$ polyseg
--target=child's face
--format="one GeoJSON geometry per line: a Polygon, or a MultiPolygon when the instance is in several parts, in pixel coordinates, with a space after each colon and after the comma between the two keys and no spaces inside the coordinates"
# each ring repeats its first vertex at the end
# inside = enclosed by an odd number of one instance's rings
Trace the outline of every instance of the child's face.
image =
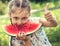
{"type": "Polygon", "coordinates": [[[24,10],[20,12],[18,11],[14,13],[11,13],[11,18],[12,20],[11,19],[12,23],[13,24],[21,25],[27,22],[28,21],[29,13],[27,10],[24,10]]]}

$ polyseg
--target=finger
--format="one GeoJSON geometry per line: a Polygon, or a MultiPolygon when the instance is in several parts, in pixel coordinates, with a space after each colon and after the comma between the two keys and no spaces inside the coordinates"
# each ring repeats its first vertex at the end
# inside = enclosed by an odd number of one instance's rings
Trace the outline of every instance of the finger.
{"type": "Polygon", "coordinates": [[[20,34],[21,34],[21,32],[17,33],[20,34]]]}
{"type": "Polygon", "coordinates": [[[22,32],[20,34],[21,37],[25,36],[25,34],[26,33],[22,32]]]}
{"type": "Polygon", "coordinates": [[[53,15],[49,14],[45,16],[45,18],[52,17],[52,16],[53,15]]]}
{"type": "Polygon", "coordinates": [[[23,37],[24,34],[22,33],[21,32],[20,37],[23,37]]]}
{"type": "Polygon", "coordinates": [[[49,12],[45,12],[45,16],[50,15],[48,14],[52,14],[49,12]]]}
{"type": "Polygon", "coordinates": [[[16,35],[20,36],[20,32],[16,35]]]}
{"type": "Polygon", "coordinates": [[[47,3],[45,7],[45,12],[47,12],[49,7],[49,3],[47,3]]]}
{"type": "Polygon", "coordinates": [[[23,35],[27,35],[24,33],[23,31],[23,35]]]}
{"type": "Polygon", "coordinates": [[[26,38],[26,36],[25,32],[21,32],[23,33],[23,37],[26,38]]]}
{"type": "Polygon", "coordinates": [[[19,32],[18,35],[20,37],[23,35],[22,32],[19,32]]]}
{"type": "Polygon", "coordinates": [[[26,36],[25,32],[22,32],[24,36],[25,34],[26,36]]]}

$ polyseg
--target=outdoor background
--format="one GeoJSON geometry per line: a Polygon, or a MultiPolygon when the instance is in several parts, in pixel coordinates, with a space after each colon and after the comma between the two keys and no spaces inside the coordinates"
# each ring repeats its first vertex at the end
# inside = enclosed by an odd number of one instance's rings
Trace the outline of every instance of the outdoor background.
{"type": "MultiPolygon", "coordinates": [[[[45,18],[44,17],[44,10],[46,3],[51,3],[49,5],[49,9],[51,13],[55,16],[58,22],[58,26],[56,27],[49,27],[51,28],[47,27],[46,26],[45,31],[50,42],[51,42],[52,46],[60,46],[60,23],[59,25],[60,21],[60,17],[59,19],[60,15],[60,0],[30,0],[31,4],[31,10],[35,10],[38,12],[32,13],[31,12],[31,16],[34,17],[34,16],[39,17],[37,16],[45,18]],[[37,9],[38,10],[36,10],[36,9],[37,9]]],[[[0,0],[0,46],[8,46],[9,41],[8,36],[4,31],[2,27],[3,27],[3,25],[11,23],[10,22],[8,16],[8,2],[11,0],[0,0]]]]}

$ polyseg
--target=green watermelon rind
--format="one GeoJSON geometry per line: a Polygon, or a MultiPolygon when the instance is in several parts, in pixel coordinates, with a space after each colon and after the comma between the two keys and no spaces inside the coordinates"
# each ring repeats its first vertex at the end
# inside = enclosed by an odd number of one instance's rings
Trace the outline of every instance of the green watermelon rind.
{"type": "MultiPolygon", "coordinates": [[[[40,23],[39,22],[39,26],[33,31],[25,34],[27,35],[35,32],[39,30],[42,24],[40,23]]],[[[9,33],[5,30],[5,26],[3,26],[3,30],[9,35],[12,36],[16,36],[16,34],[13,34],[9,33]]]]}
{"type": "Polygon", "coordinates": [[[33,31],[25,34],[27,35],[35,32],[39,30],[42,24],[38,24],[40,25],[33,31]]]}

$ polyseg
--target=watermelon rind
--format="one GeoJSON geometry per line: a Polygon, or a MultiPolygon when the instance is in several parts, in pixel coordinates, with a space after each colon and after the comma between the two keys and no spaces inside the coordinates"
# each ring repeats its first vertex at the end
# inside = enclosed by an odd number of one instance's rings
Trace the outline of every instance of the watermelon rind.
{"type": "MultiPolygon", "coordinates": [[[[33,33],[39,30],[42,24],[40,22],[39,25],[34,31],[24,34],[27,35],[33,33]]],[[[3,29],[8,35],[12,36],[16,36],[18,34],[13,34],[9,33],[5,30],[5,26],[4,24],[3,29]]]]}

